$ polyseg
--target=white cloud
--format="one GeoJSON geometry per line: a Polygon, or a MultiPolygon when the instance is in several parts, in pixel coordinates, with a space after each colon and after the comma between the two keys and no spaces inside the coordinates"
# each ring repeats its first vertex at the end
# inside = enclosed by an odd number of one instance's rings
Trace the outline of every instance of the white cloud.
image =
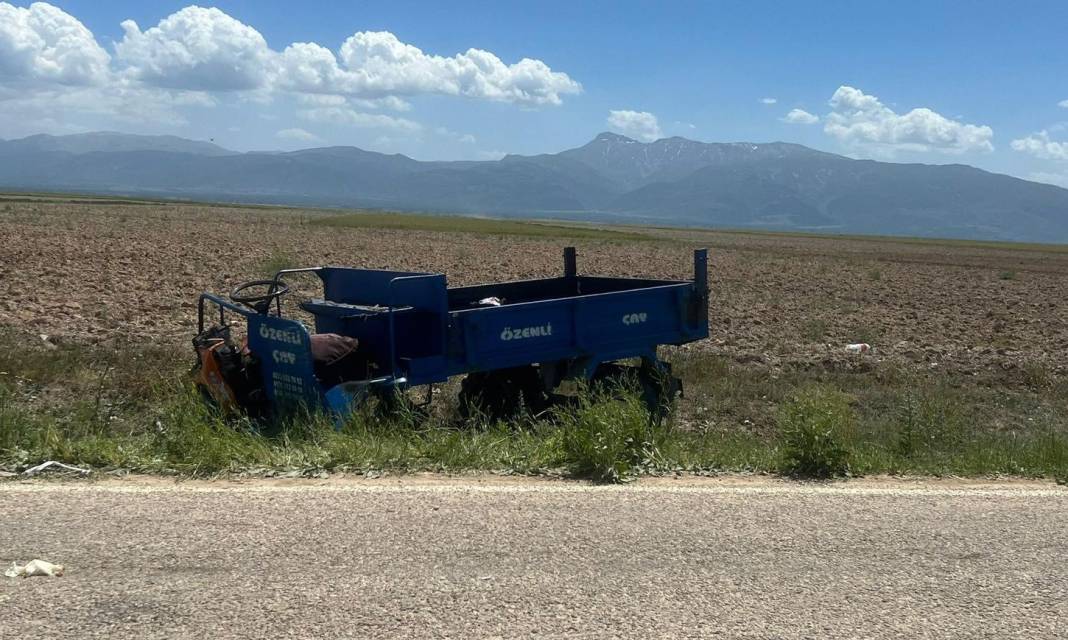
{"type": "Polygon", "coordinates": [[[297,102],[302,105],[323,106],[342,106],[346,105],[348,101],[344,96],[328,94],[299,94],[297,97],[297,102]]]}
{"type": "Polygon", "coordinates": [[[773,105],[777,103],[778,102],[776,98],[772,97],[763,97],[765,98],[761,98],[760,102],[763,104],[768,105],[773,105]]]}
{"type": "Polygon", "coordinates": [[[645,141],[655,141],[663,136],[656,116],[648,112],[640,112],[629,110],[611,110],[607,119],[607,123],[610,127],[627,135],[645,141]]]}
{"type": "Polygon", "coordinates": [[[452,139],[465,144],[474,144],[478,141],[474,135],[467,133],[461,133],[450,130],[446,127],[437,127],[433,130],[437,135],[452,139]]]}
{"type": "Polygon", "coordinates": [[[278,73],[280,77],[279,84],[284,88],[300,92],[317,93],[351,93],[340,86],[343,74],[332,51],[316,43],[292,43],[282,51],[277,60],[279,65],[278,73]]]}
{"type": "Polygon", "coordinates": [[[395,96],[386,96],[380,98],[370,99],[354,98],[350,98],[349,102],[362,108],[373,109],[387,109],[397,111],[410,111],[412,107],[410,103],[395,96]]]}
{"type": "Polygon", "coordinates": [[[17,7],[5,2],[0,2],[0,84],[31,81],[75,85],[99,84],[106,81],[109,70],[110,56],[96,41],[92,33],[78,20],[60,9],[45,3],[34,3],[28,8],[17,7]]]}
{"type": "Polygon", "coordinates": [[[115,47],[118,60],[126,65],[132,76],[148,84],[167,88],[218,91],[244,91],[265,88],[270,80],[274,55],[259,32],[217,9],[189,6],[161,20],[158,25],[143,32],[132,19],[121,22],[126,36],[115,47]]]}
{"type": "Polygon", "coordinates": [[[22,111],[32,102],[45,111],[31,119],[65,121],[82,114],[102,115],[140,112],[142,121],[157,116],[170,123],[183,119],[175,111],[190,104],[208,105],[228,94],[245,104],[266,105],[279,93],[291,93],[300,97],[323,96],[307,104],[340,110],[331,117],[356,125],[408,129],[419,127],[410,120],[361,113],[352,109],[410,111],[409,95],[434,94],[511,103],[526,107],[560,104],[565,96],[581,92],[581,85],[565,73],[554,70],[540,60],[524,58],[509,65],[488,50],[472,49],[450,56],[431,55],[387,32],[355,32],[335,51],[317,43],[293,43],[279,51],[271,48],[256,29],[215,8],[184,7],[145,29],[132,20],[121,21],[124,34],[111,56],[77,18],[47,3],[37,2],[24,9],[0,0],[0,116],[22,111]],[[50,104],[65,103],[64,110],[50,104]],[[95,93],[79,87],[97,88],[95,93]]]}
{"type": "Polygon", "coordinates": [[[899,150],[914,151],[935,151],[947,153],[961,153],[973,151],[993,151],[991,127],[963,123],[949,119],[927,108],[916,108],[902,115],[897,114],[874,96],[865,94],[860,89],[841,85],[829,101],[833,111],[826,116],[824,131],[843,142],[891,154],[899,150]]]}
{"type": "Polygon", "coordinates": [[[561,95],[580,93],[581,85],[564,73],[554,71],[542,61],[526,58],[508,66],[491,52],[472,48],[463,53],[448,57],[427,54],[415,46],[402,42],[390,32],[357,32],[343,43],[336,58],[332,51],[313,43],[298,43],[288,46],[281,54],[280,86],[294,91],[335,93],[372,98],[426,94],[441,94],[493,100],[531,106],[561,104],[561,95]]]}
{"type": "Polygon", "coordinates": [[[319,142],[323,141],[320,137],[302,128],[288,128],[277,131],[275,135],[278,139],[305,142],[319,142]]]}
{"type": "Polygon", "coordinates": [[[0,138],[15,137],[42,132],[61,134],[103,128],[92,123],[107,122],[108,126],[124,128],[131,126],[136,129],[147,123],[172,127],[180,127],[189,123],[180,108],[192,106],[201,107],[214,105],[214,100],[207,94],[143,89],[119,85],[110,86],[66,87],[39,87],[33,91],[7,93],[0,87],[0,138]]]}
{"type": "Polygon", "coordinates": [[[819,122],[819,117],[804,110],[796,108],[788,112],[781,120],[784,122],[791,124],[797,124],[810,125],[819,122]]]}
{"type": "Polygon", "coordinates": [[[382,98],[370,99],[354,98],[333,94],[319,94],[310,93],[306,94],[297,94],[297,102],[302,105],[339,107],[346,106],[353,106],[368,109],[385,109],[397,111],[409,111],[411,107],[410,103],[393,96],[387,96],[382,98]]]}
{"type": "Polygon", "coordinates": [[[380,114],[370,114],[356,111],[350,108],[329,106],[310,109],[298,110],[296,115],[302,119],[313,122],[352,126],[362,128],[394,129],[394,130],[414,132],[423,129],[420,124],[411,120],[380,114]]]}
{"type": "Polygon", "coordinates": [[[1066,99],[1059,102],[1058,101],[1058,106],[1064,108],[1068,108],[1068,99],[1066,99]]]}
{"type": "Polygon", "coordinates": [[[581,85],[562,72],[553,72],[543,61],[527,58],[508,66],[491,52],[473,48],[451,57],[428,55],[415,46],[401,42],[390,32],[356,32],[341,45],[339,58],[344,67],[340,84],[348,88],[348,93],[368,95],[409,95],[429,93],[463,96],[530,105],[561,104],[561,95],[581,92],[581,85]]]}
{"type": "Polygon", "coordinates": [[[1038,158],[1056,160],[1068,160],[1068,141],[1060,142],[1052,140],[1046,130],[1022,138],[1013,140],[1011,146],[1013,150],[1029,154],[1038,158]]]}

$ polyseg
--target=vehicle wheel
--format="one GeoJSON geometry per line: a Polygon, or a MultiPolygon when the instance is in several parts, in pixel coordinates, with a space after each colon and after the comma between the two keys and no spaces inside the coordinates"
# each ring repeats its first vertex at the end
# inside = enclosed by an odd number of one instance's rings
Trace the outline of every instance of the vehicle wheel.
{"type": "Polygon", "coordinates": [[[507,420],[516,416],[523,408],[532,413],[537,413],[547,408],[548,402],[537,367],[531,366],[523,366],[514,368],[468,374],[462,382],[459,398],[462,415],[466,420],[480,415],[491,420],[507,420]]]}
{"type": "Polygon", "coordinates": [[[614,363],[601,363],[589,381],[593,392],[617,394],[629,391],[638,393],[649,412],[651,420],[658,424],[671,413],[676,399],[681,393],[681,381],[671,375],[670,365],[661,362],[658,366],[631,366],[614,363]]]}

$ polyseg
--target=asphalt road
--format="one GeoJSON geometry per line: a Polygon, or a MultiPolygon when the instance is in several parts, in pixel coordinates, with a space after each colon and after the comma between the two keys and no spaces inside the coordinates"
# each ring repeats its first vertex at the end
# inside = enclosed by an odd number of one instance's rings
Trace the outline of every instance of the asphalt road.
{"type": "Polygon", "coordinates": [[[331,481],[322,484],[111,482],[92,485],[0,483],[0,563],[41,558],[67,566],[64,578],[0,579],[0,638],[105,637],[154,638],[521,637],[957,638],[1068,637],[1068,489],[1019,483],[983,486],[937,483],[926,487],[889,481],[810,486],[764,480],[660,481],[619,488],[588,487],[565,482],[410,478],[400,481],[331,481]]]}

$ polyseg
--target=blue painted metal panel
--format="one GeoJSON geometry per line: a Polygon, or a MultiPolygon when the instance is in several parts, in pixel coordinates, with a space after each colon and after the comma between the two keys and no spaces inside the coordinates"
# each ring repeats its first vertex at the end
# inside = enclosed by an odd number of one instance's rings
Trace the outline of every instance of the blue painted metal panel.
{"type": "Polygon", "coordinates": [[[444,277],[439,274],[426,274],[414,272],[408,272],[337,267],[324,267],[315,271],[323,283],[325,299],[337,302],[364,305],[388,305],[391,293],[391,284],[395,279],[410,276],[431,276],[444,277]]]}
{"type": "Polygon", "coordinates": [[[248,316],[248,344],[250,351],[259,358],[265,391],[279,411],[288,411],[303,407],[314,410],[322,405],[322,391],[314,374],[310,345],[310,336],[303,324],[297,321],[279,317],[254,314],[248,316]]]}
{"type": "Polygon", "coordinates": [[[664,336],[681,337],[682,321],[679,305],[683,286],[668,286],[659,288],[593,296],[583,302],[576,315],[576,323],[582,344],[593,350],[603,349],[630,344],[637,346],[656,344],[656,340],[664,336]]]}
{"type": "Polygon", "coordinates": [[[450,361],[450,376],[472,370],[490,370],[526,364],[589,356],[602,361],[643,355],[659,345],[683,343],[700,336],[701,327],[688,325],[689,308],[694,301],[695,293],[689,282],[606,293],[453,312],[453,330],[462,334],[450,361]]]}
{"type": "Polygon", "coordinates": [[[488,370],[543,361],[549,353],[571,350],[574,344],[574,320],[570,302],[565,300],[476,309],[454,313],[455,325],[463,335],[464,352],[454,362],[454,371],[473,370],[488,370]]]}

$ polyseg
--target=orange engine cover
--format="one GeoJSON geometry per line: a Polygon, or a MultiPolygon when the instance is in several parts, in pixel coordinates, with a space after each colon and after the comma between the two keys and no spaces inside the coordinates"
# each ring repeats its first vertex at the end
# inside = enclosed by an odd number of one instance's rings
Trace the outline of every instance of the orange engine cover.
{"type": "Polygon", "coordinates": [[[215,351],[225,346],[225,341],[217,340],[208,345],[197,347],[197,351],[200,365],[193,375],[194,382],[206,391],[224,413],[228,413],[238,409],[237,399],[232,389],[223,376],[216,357],[215,351]]]}

